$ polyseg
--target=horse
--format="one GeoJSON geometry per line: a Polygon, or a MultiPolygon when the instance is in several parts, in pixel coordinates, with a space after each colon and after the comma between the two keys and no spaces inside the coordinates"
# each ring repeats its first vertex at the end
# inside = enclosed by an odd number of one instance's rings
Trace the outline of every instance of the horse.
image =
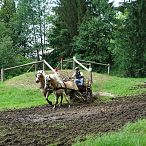
{"type": "Polygon", "coordinates": [[[41,91],[43,94],[47,102],[51,105],[52,105],[52,102],[48,100],[49,95],[52,93],[51,89],[48,88],[48,89],[43,88],[45,87],[45,75],[43,70],[39,70],[35,76],[36,76],[36,83],[40,83],[41,86],[40,87],[41,91]]]}
{"type": "Polygon", "coordinates": [[[64,95],[64,96],[69,104],[69,101],[67,97],[69,96],[71,98],[77,97],[78,98],[81,100],[81,99],[84,100],[85,100],[84,98],[79,91],[77,86],[74,82],[69,80],[70,81],[64,81],[56,74],[51,74],[50,76],[49,74],[46,78],[45,88],[51,87],[53,90],[53,91],[57,91],[61,89],[63,89],[62,91],[64,95]]]}
{"type": "Polygon", "coordinates": [[[41,83],[41,87],[40,87],[42,91],[42,93],[43,93],[46,100],[51,106],[52,104],[52,102],[48,100],[49,95],[52,93],[54,93],[56,101],[55,100],[55,104],[53,108],[54,109],[55,109],[57,104],[58,104],[58,100],[60,96],[61,98],[60,105],[62,105],[63,95],[64,90],[62,89],[58,90],[54,92],[52,88],[50,87],[52,86],[45,87],[45,82],[48,75],[45,75],[44,71],[43,70],[39,70],[36,75],[36,83],[40,83],[39,82],[41,83]]]}
{"type": "Polygon", "coordinates": [[[68,96],[66,94],[65,89],[60,88],[60,89],[53,88],[55,87],[51,85],[53,84],[50,84],[49,80],[50,82],[50,78],[51,76],[53,80],[54,77],[56,82],[56,79],[59,84],[63,84],[63,80],[62,79],[58,73],[54,73],[56,74],[51,74],[47,75],[45,79],[46,79],[45,82],[45,87],[44,88],[46,89],[51,88],[53,91],[54,95],[56,95],[55,98],[55,103],[53,108],[56,108],[57,103],[58,105],[58,100],[61,95],[61,100],[60,104],[62,105],[62,100],[64,96],[65,98],[65,99],[69,105],[70,108],[70,102],[68,96]]]}

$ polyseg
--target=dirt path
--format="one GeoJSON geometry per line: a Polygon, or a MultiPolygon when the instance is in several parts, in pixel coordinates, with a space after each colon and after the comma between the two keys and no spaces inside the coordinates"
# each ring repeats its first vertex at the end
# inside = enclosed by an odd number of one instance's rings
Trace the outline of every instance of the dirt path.
{"type": "Polygon", "coordinates": [[[136,96],[125,98],[121,98],[108,103],[104,103],[98,102],[93,104],[89,104],[75,105],[70,108],[64,107],[61,109],[57,109],[53,111],[51,107],[45,106],[37,107],[29,109],[10,111],[0,112],[0,146],[20,146],[18,145],[25,146],[47,146],[48,144],[65,145],[70,145],[74,142],[74,138],[78,137],[83,138],[88,134],[102,133],[117,130],[126,123],[135,121],[140,118],[146,118],[146,95],[142,95],[140,96],[136,96]]]}

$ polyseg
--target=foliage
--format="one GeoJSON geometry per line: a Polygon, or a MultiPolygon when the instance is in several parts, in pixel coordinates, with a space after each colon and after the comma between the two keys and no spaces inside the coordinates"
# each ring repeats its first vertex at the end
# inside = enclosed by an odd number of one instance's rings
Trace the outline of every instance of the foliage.
{"type": "MultiPolygon", "coordinates": [[[[56,53],[57,51],[59,55],[59,56],[65,58],[67,58],[74,55],[74,51],[72,47],[71,48],[71,43],[74,36],[78,34],[78,27],[81,24],[86,13],[86,1],[84,0],[73,0],[75,1],[69,0],[61,0],[59,1],[58,1],[56,6],[54,9],[54,14],[55,14],[53,18],[50,22],[51,22],[52,26],[50,29],[50,31],[48,33],[48,39],[50,46],[54,48],[56,53]]],[[[50,60],[53,60],[54,58],[58,60],[58,56],[53,56],[54,53],[49,55],[50,60]]]]}
{"type": "Polygon", "coordinates": [[[9,64],[13,64],[15,57],[14,58],[15,54],[15,53],[12,43],[13,45],[13,42],[11,38],[12,37],[9,37],[10,30],[6,28],[6,27],[4,23],[0,22],[0,31],[1,29],[0,34],[0,39],[1,37],[0,42],[0,59],[1,57],[0,62],[0,68],[9,66],[9,64]]]}
{"type": "Polygon", "coordinates": [[[139,76],[145,76],[145,72],[146,66],[145,67],[146,59],[145,60],[146,52],[146,46],[145,42],[146,34],[145,22],[146,16],[145,9],[146,11],[146,5],[145,1],[141,0],[142,1],[135,1],[128,4],[123,5],[121,11],[122,9],[123,13],[119,15],[123,15],[126,17],[118,17],[118,24],[116,27],[114,35],[114,40],[113,44],[115,45],[113,51],[114,56],[115,54],[115,64],[116,66],[123,75],[128,76],[138,77],[139,76]]]}
{"type": "MultiPolygon", "coordinates": [[[[103,63],[110,63],[115,70],[118,71],[121,76],[136,77],[144,77],[146,73],[146,46],[145,42],[146,36],[146,29],[145,25],[146,13],[146,4],[144,0],[140,0],[122,3],[119,7],[116,8],[107,0],[58,0],[53,3],[53,10],[51,4],[51,0],[0,0],[0,30],[1,28],[0,37],[1,37],[0,44],[0,57],[3,57],[0,62],[0,67],[5,66],[12,66],[17,64],[21,64],[21,60],[15,58],[23,58],[19,56],[25,57],[27,62],[28,58],[39,60],[45,58],[51,65],[55,66],[61,58],[68,58],[75,55],[79,58],[86,60],[90,60],[103,63]],[[54,50],[48,55],[44,55],[45,50],[49,48],[54,50]]],[[[101,67],[92,67],[97,71],[101,70],[101,67]]]]}
{"type": "Polygon", "coordinates": [[[87,18],[82,24],[79,29],[79,35],[73,39],[75,40],[74,45],[76,54],[81,58],[88,59],[86,60],[91,60],[99,62],[103,62],[106,63],[110,61],[110,52],[108,49],[110,42],[111,34],[113,29],[114,15],[113,7],[107,2],[109,1],[99,1],[93,0],[95,1],[91,1],[90,7],[91,7],[87,18]]]}

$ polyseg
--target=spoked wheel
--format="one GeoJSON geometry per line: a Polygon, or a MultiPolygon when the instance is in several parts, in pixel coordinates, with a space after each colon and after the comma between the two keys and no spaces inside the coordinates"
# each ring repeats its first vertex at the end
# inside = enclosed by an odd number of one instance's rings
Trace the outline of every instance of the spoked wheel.
{"type": "Polygon", "coordinates": [[[87,93],[87,102],[92,102],[92,90],[88,90],[87,93]]]}
{"type": "Polygon", "coordinates": [[[92,102],[92,90],[90,86],[88,87],[87,88],[85,93],[86,101],[88,102],[92,102]]]}
{"type": "Polygon", "coordinates": [[[85,100],[84,96],[79,92],[81,91],[75,91],[74,94],[75,98],[77,98],[82,101],[84,101],[85,100]]]}

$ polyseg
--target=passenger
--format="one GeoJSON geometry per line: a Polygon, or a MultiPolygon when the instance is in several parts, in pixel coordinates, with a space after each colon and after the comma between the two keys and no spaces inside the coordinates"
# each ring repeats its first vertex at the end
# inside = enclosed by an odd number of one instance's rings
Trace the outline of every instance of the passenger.
{"type": "Polygon", "coordinates": [[[84,76],[82,72],[80,71],[79,67],[76,67],[75,70],[74,75],[73,73],[72,78],[75,78],[74,81],[76,84],[77,85],[84,85],[84,76]]]}

